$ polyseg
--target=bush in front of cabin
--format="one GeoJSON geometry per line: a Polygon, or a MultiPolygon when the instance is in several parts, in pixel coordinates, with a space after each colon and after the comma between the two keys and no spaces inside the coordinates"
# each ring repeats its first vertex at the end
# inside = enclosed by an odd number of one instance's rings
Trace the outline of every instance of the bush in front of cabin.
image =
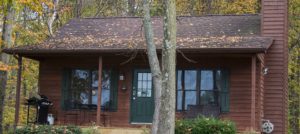
{"type": "Polygon", "coordinates": [[[230,121],[226,120],[221,120],[213,118],[199,117],[198,118],[192,119],[185,119],[176,121],[175,134],[235,134],[236,132],[236,128],[234,123],[230,121]]]}
{"type": "Polygon", "coordinates": [[[59,126],[43,125],[33,125],[31,126],[27,126],[21,127],[16,130],[16,134],[82,134],[82,132],[80,128],[75,126],[59,126]]]}

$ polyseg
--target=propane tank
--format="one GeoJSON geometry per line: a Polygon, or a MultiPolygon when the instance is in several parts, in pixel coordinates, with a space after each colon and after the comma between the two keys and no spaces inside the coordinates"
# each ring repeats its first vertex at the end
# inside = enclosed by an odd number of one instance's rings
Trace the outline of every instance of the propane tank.
{"type": "Polygon", "coordinates": [[[54,123],[54,119],[53,114],[48,114],[47,120],[49,124],[49,125],[53,125],[54,123]]]}

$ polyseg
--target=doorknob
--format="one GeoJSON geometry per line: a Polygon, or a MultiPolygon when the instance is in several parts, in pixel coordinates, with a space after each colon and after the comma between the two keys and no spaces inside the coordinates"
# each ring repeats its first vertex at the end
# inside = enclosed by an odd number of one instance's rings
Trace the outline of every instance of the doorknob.
{"type": "Polygon", "coordinates": [[[133,97],[133,101],[134,100],[137,98],[133,97]]]}

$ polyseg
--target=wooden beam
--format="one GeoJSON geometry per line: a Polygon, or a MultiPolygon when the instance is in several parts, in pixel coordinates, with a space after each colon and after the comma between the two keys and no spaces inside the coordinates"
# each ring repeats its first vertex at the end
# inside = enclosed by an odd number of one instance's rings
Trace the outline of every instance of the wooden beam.
{"type": "Polygon", "coordinates": [[[102,56],[99,57],[98,70],[98,92],[97,97],[98,95],[97,106],[97,123],[96,121],[97,125],[99,125],[100,127],[101,123],[101,101],[102,85],[102,68],[103,70],[102,66],[103,68],[102,56]]]}
{"type": "Polygon", "coordinates": [[[15,110],[15,114],[14,127],[14,132],[16,129],[17,124],[18,126],[19,120],[19,116],[20,100],[21,85],[21,81],[22,67],[22,58],[23,57],[19,56],[17,57],[16,57],[18,61],[18,66],[17,79],[16,94],[15,110]]]}
{"type": "Polygon", "coordinates": [[[255,112],[256,106],[255,108],[256,91],[255,93],[256,89],[256,56],[252,56],[251,63],[251,128],[254,129],[255,129],[256,124],[255,123],[256,119],[255,121],[255,112]]]}

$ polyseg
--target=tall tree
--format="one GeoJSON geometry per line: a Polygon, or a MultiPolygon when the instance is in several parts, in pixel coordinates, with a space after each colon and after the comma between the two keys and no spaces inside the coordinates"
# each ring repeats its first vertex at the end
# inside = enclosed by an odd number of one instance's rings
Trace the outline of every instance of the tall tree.
{"type": "Polygon", "coordinates": [[[149,61],[150,68],[152,73],[154,90],[155,105],[155,109],[153,117],[152,131],[151,129],[152,134],[156,134],[158,129],[159,121],[159,115],[161,103],[160,101],[162,88],[162,78],[161,71],[160,67],[159,62],[156,51],[156,47],[153,40],[153,31],[151,23],[150,11],[149,2],[148,0],[143,0],[144,4],[143,5],[144,17],[143,24],[145,31],[145,35],[147,47],[147,53],[149,61]]]}
{"type": "Polygon", "coordinates": [[[144,22],[145,36],[146,40],[149,63],[153,77],[153,81],[155,93],[155,109],[153,119],[152,130],[152,134],[174,134],[175,128],[175,93],[176,73],[175,74],[176,65],[176,7],[175,0],[165,0],[163,4],[164,10],[164,21],[163,19],[164,38],[162,48],[162,69],[160,69],[158,58],[156,52],[156,47],[153,41],[153,33],[151,24],[149,3],[148,0],[144,0],[144,22]]]}
{"type": "Polygon", "coordinates": [[[130,16],[134,16],[136,12],[136,8],[137,4],[136,6],[136,0],[128,0],[128,15],[130,16]]]}
{"type": "Polygon", "coordinates": [[[161,101],[161,105],[160,109],[159,120],[158,133],[161,134],[174,134],[175,128],[175,114],[176,92],[175,94],[176,88],[176,33],[177,29],[176,22],[176,4],[175,0],[164,0],[163,4],[164,12],[164,23],[163,21],[164,36],[162,50],[162,82],[161,101]]]}
{"type": "Polygon", "coordinates": [[[80,0],[76,0],[75,12],[75,16],[76,18],[80,18],[81,17],[82,9],[82,5],[83,3],[82,2],[84,1],[80,0]]]}
{"type": "Polygon", "coordinates": [[[48,25],[48,30],[50,34],[50,36],[53,36],[53,27],[52,29],[53,25],[53,24],[55,20],[56,19],[58,14],[57,11],[59,0],[53,0],[53,6],[52,13],[51,13],[47,23],[48,24],[47,27],[48,25]]]}
{"type": "MultiPolygon", "coordinates": [[[[14,16],[15,12],[14,8],[14,4],[13,0],[8,0],[7,3],[6,7],[6,11],[4,12],[3,25],[2,42],[1,49],[3,49],[5,47],[11,47],[12,45],[12,35],[14,16]]],[[[0,73],[0,114],[0,133],[3,133],[3,118],[4,104],[6,91],[7,79],[8,75],[7,70],[1,70],[0,73]]],[[[6,54],[1,52],[1,61],[4,65],[8,65],[9,63],[9,56],[6,54]]]]}
{"type": "Polygon", "coordinates": [[[300,133],[300,17],[299,19],[300,13],[300,1],[298,0],[290,0],[289,9],[289,127],[290,133],[295,134],[296,134],[300,133]]]}

